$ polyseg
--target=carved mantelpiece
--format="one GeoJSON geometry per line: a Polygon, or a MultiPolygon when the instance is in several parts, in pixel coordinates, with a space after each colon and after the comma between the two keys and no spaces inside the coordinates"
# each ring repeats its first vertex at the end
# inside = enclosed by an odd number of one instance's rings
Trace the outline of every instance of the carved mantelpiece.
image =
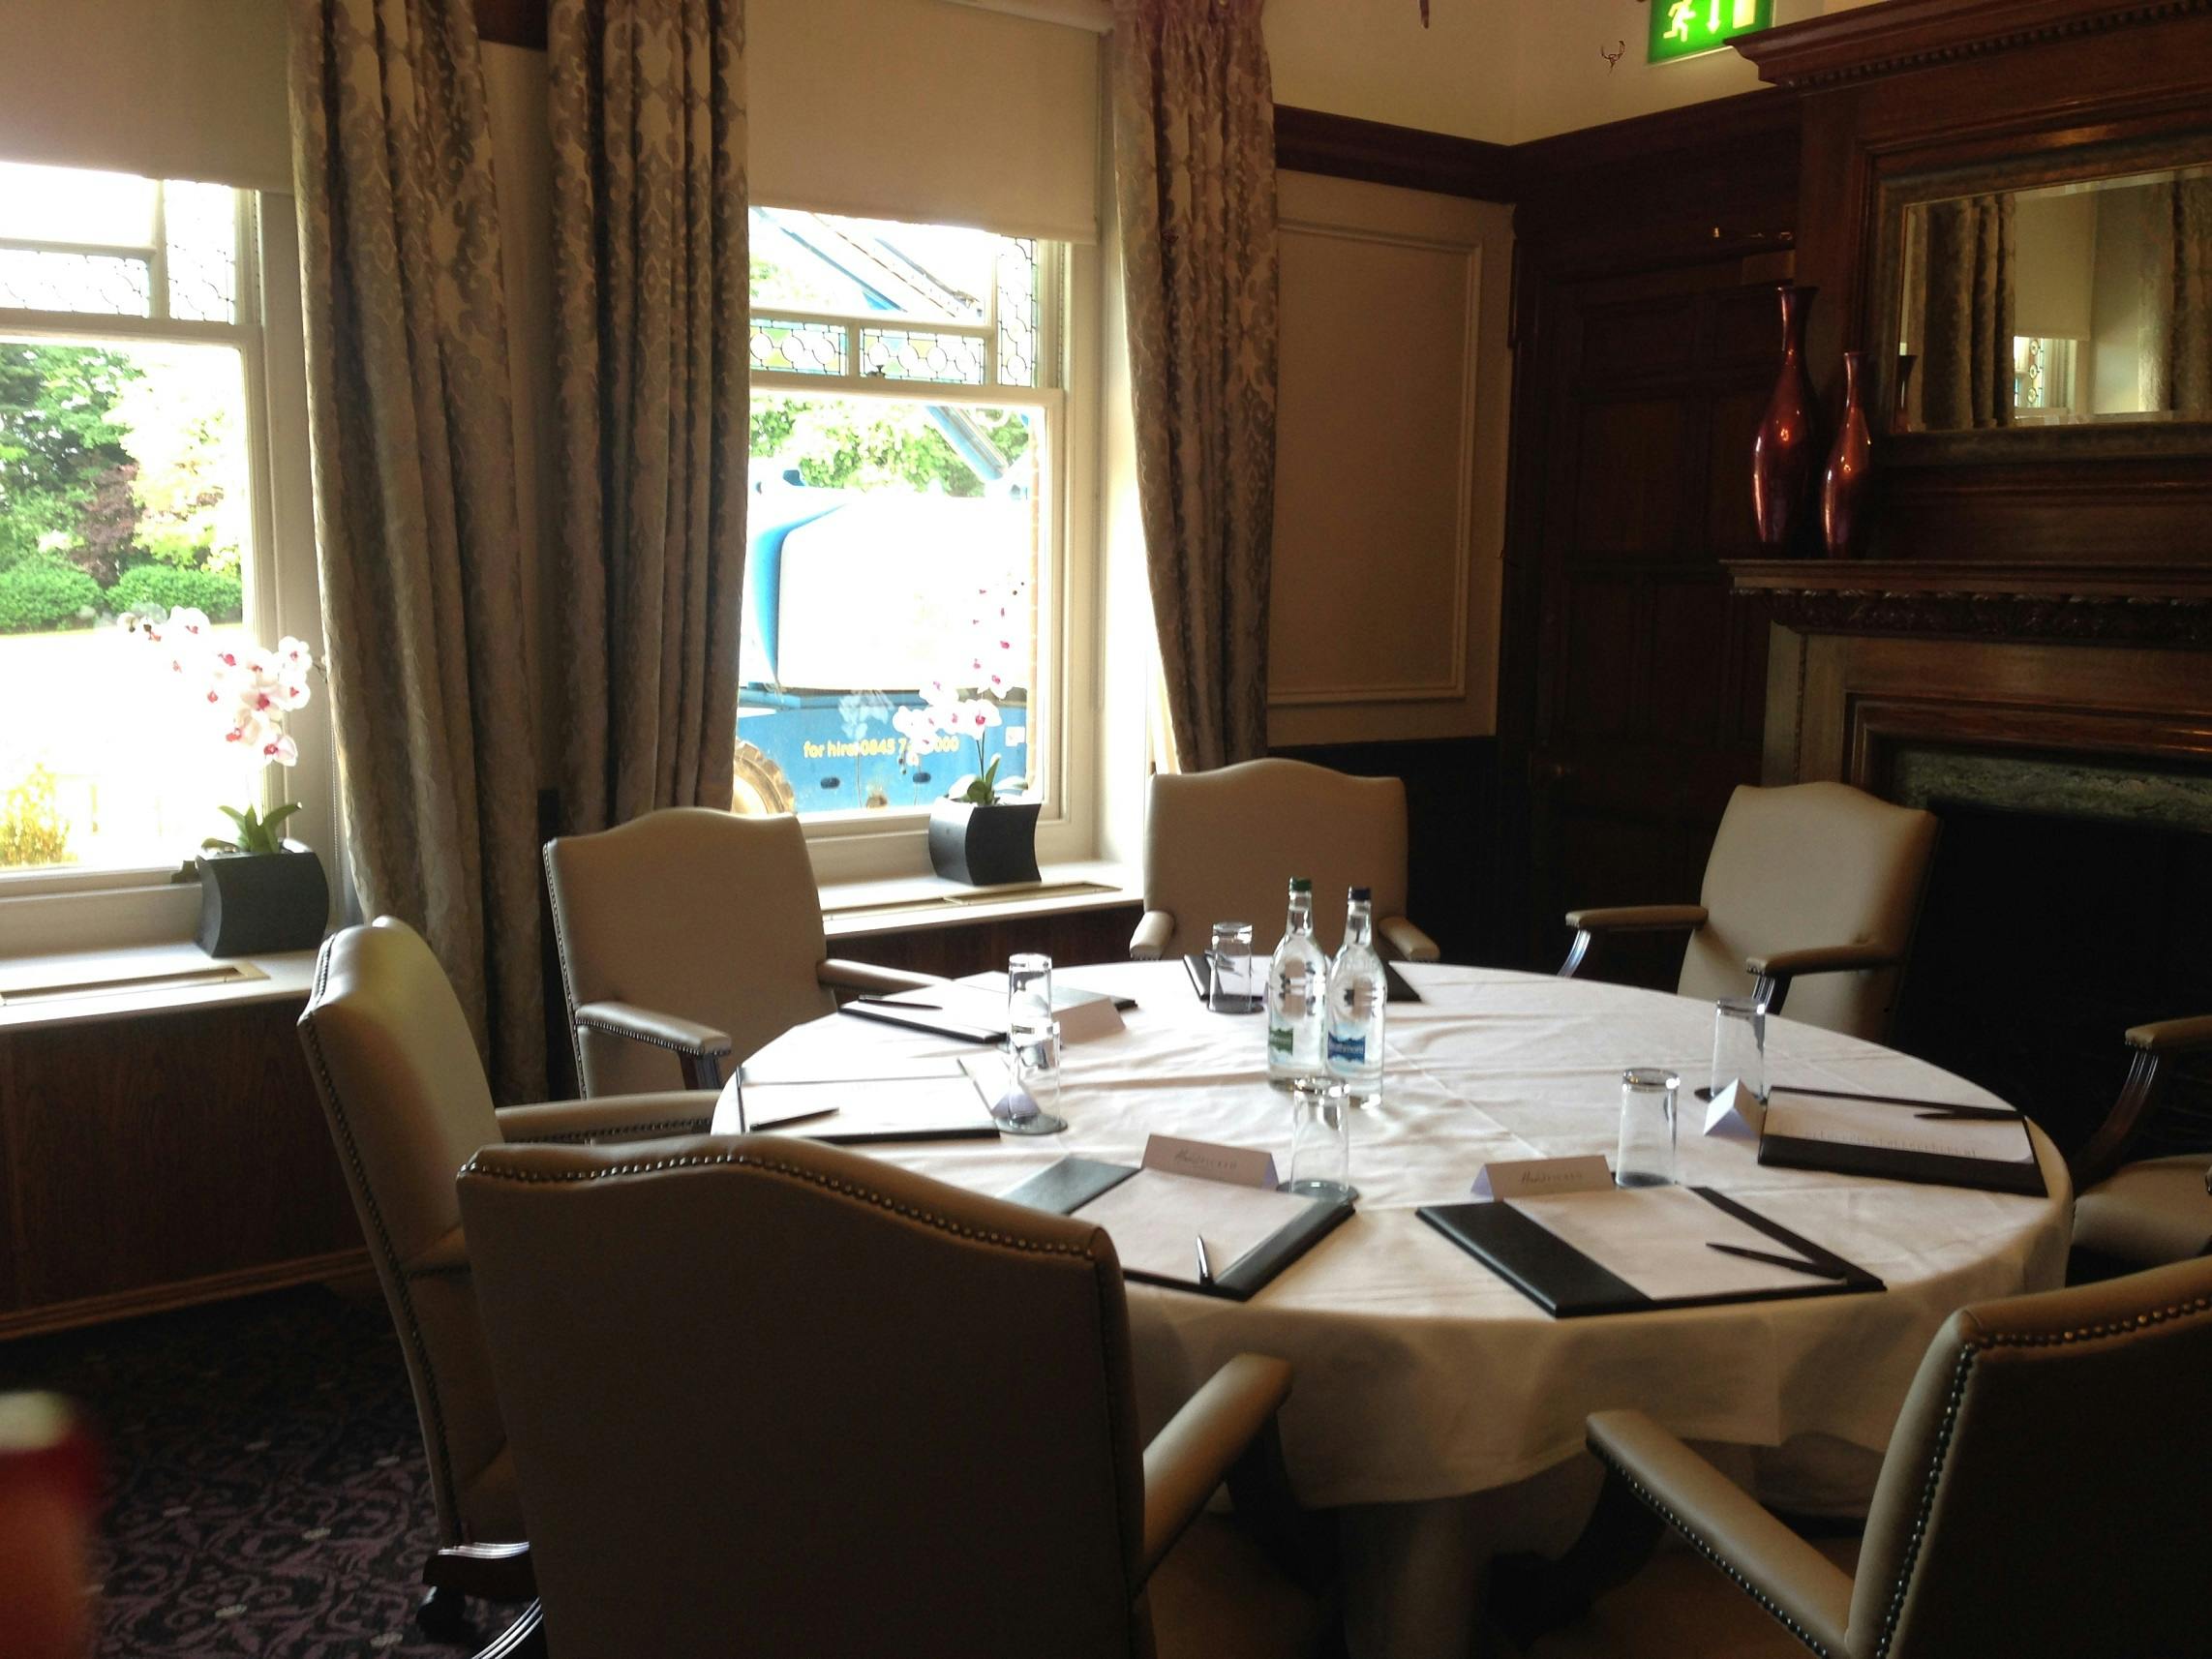
{"type": "Polygon", "coordinates": [[[1771,621],[1801,634],[1926,635],[1980,640],[2008,640],[2212,650],[2212,568],[2197,574],[2167,567],[1997,567],[1983,561],[1733,560],[1728,567],[1738,603],[1758,603],[1771,621]]]}

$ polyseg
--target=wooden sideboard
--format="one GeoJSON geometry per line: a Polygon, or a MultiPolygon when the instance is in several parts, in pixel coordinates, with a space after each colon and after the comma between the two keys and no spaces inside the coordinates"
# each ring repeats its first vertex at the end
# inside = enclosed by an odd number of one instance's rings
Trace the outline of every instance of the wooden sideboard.
{"type": "Polygon", "coordinates": [[[361,1237],[294,1027],[305,1000],[286,998],[0,1030],[0,1339],[87,1323],[367,1270],[361,1237]]]}

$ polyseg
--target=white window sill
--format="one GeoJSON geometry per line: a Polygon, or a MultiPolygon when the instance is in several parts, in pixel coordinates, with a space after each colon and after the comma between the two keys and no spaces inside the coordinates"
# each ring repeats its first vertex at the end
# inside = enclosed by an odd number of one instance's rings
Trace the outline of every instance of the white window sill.
{"type": "Polygon", "coordinates": [[[311,987],[317,952],[297,951],[241,959],[248,977],[210,982],[232,964],[227,959],[211,958],[189,941],[92,951],[58,951],[0,958],[0,1033],[103,1021],[213,1007],[231,1007],[304,999],[311,987]]]}
{"type": "Polygon", "coordinates": [[[826,933],[832,941],[1061,913],[1091,911],[1142,902],[1136,874],[1123,865],[1098,860],[1048,863],[1041,867],[1042,883],[1009,887],[971,888],[932,875],[823,883],[820,890],[826,933]]]}

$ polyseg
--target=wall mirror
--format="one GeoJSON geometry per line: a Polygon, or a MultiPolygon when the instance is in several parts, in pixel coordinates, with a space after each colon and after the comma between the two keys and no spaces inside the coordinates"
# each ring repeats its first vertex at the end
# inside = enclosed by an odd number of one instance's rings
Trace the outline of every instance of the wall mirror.
{"type": "Polygon", "coordinates": [[[2054,441],[2106,450],[2205,446],[2212,418],[2212,163],[2202,159],[2212,142],[2200,142],[2194,157],[2076,154],[2064,170],[2049,164],[1990,166],[1886,186],[1873,316],[1892,318],[1895,356],[1883,363],[1877,407],[1893,434],[1982,435],[1966,451],[2009,452],[2023,432],[2044,428],[2054,441]]]}

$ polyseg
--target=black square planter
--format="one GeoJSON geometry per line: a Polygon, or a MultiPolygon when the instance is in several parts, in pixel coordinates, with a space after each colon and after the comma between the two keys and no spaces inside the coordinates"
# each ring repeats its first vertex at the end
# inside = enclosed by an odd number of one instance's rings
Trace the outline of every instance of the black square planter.
{"type": "Polygon", "coordinates": [[[272,854],[204,854],[197,861],[203,901],[195,941],[211,956],[229,957],[314,949],[323,939],[330,895],[318,855],[298,843],[288,842],[284,851],[272,854]]]}
{"type": "Polygon", "coordinates": [[[945,799],[933,802],[926,841],[933,869],[942,877],[970,886],[994,886],[1040,882],[1041,877],[1035,852],[1035,834],[1042,802],[1005,802],[984,805],[945,799]]]}

